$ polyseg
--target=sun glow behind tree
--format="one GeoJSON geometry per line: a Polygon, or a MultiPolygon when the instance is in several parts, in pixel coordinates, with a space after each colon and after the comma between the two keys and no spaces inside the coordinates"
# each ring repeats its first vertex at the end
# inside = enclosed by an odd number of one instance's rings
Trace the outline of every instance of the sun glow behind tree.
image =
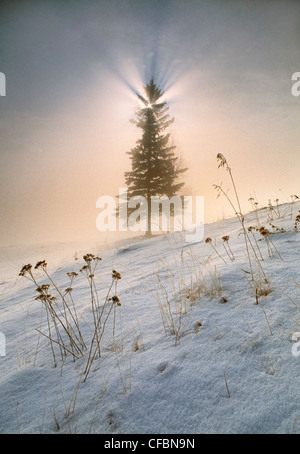
{"type": "Polygon", "coordinates": [[[135,147],[128,152],[131,160],[131,171],[125,172],[125,179],[128,189],[128,194],[130,198],[137,196],[143,196],[147,202],[148,235],[151,235],[151,198],[154,196],[166,196],[170,198],[178,193],[184,183],[177,180],[187,169],[180,166],[178,159],[175,153],[176,146],[170,144],[170,134],[166,131],[170,125],[174,122],[174,118],[170,118],[168,112],[169,108],[166,102],[161,100],[164,93],[155,83],[153,77],[149,82],[144,88],[145,96],[138,95],[141,106],[136,113],[136,119],[132,120],[135,125],[142,130],[142,137],[137,140],[135,147]]]}
{"type": "Polygon", "coordinates": [[[137,93],[145,98],[142,88],[153,75],[158,86],[162,88],[175,121],[169,129],[176,148],[189,169],[185,176],[184,192],[192,196],[205,195],[205,218],[207,223],[231,214],[231,210],[221,199],[217,199],[212,185],[221,183],[214,156],[219,152],[226,154],[234,168],[244,210],[251,209],[248,199],[252,194],[261,205],[267,203],[269,198],[290,201],[290,194],[298,193],[299,143],[299,98],[292,95],[292,74],[299,71],[300,54],[298,40],[300,3],[295,1],[275,2],[260,1],[244,2],[221,2],[209,0],[184,2],[180,0],[161,1],[123,0],[52,2],[14,2],[2,0],[0,7],[1,69],[6,76],[7,94],[1,98],[0,190],[2,195],[0,240],[3,245],[32,241],[52,241],[91,236],[100,237],[94,223],[98,212],[94,202],[102,195],[115,195],[124,183],[124,170],[130,168],[130,159],[126,153],[139,137],[139,129],[128,122],[140,100],[137,93]]]}

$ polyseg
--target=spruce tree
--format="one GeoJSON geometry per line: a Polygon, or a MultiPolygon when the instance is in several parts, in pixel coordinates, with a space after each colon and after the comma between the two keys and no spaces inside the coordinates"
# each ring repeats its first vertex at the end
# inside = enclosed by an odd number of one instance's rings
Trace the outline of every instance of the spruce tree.
{"type": "Polygon", "coordinates": [[[176,147],[170,143],[170,134],[166,131],[170,124],[174,123],[174,118],[170,118],[168,113],[169,107],[165,101],[159,102],[164,93],[155,83],[153,77],[148,84],[144,87],[145,92],[145,96],[137,95],[141,103],[141,107],[136,113],[136,119],[131,120],[137,127],[142,129],[142,138],[136,141],[136,146],[128,153],[131,160],[131,171],[125,173],[125,179],[129,198],[135,196],[142,196],[146,198],[148,207],[148,235],[151,234],[151,197],[164,195],[170,198],[177,194],[184,184],[178,181],[180,175],[188,169],[180,167],[178,158],[175,153],[176,147]]]}

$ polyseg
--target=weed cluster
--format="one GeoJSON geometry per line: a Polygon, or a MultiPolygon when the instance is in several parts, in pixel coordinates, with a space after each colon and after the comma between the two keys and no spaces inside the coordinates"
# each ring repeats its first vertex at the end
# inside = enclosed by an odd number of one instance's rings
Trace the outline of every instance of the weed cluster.
{"type": "MultiPolygon", "coordinates": [[[[232,171],[225,157],[219,152],[216,159],[219,161],[219,168],[221,167],[225,168],[229,175],[232,186],[234,190],[235,198],[235,202],[230,198],[221,185],[214,185],[214,187],[218,193],[218,197],[222,194],[227,199],[239,221],[242,229],[242,233],[244,240],[249,267],[245,272],[251,276],[251,286],[254,290],[255,298],[261,291],[261,287],[269,286],[270,281],[265,272],[261,263],[263,259],[261,252],[258,246],[258,242],[254,236],[255,227],[246,228],[245,217],[242,211],[240,201],[232,171]]],[[[257,205],[253,198],[249,198],[254,210],[258,227],[256,228],[266,240],[268,248],[269,254],[271,254],[269,235],[269,231],[263,227],[259,227],[259,221],[257,205]]],[[[273,212],[273,208],[269,202],[269,209],[273,212]]],[[[276,249],[274,245],[272,247],[276,249]]]]}
{"type": "Polygon", "coordinates": [[[101,347],[104,334],[109,318],[113,317],[112,324],[112,335],[115,343],[116,327],[116,310],[121,304],[117,291],[117,283],[121,278],[121,274],[115,270],[112,271],[112,280],[105,299],[101,306],[98,294],[95,278],[95,274],[101,258],[92,254],[87,254],[83,256],[85,263],[79,271],[86,277],[89,289],[89,300],[93,321],[92,336],[86,334],[90,332],[81,326],[87,322],[79,315],[73,295],[73,284],[79,273],[74,271],[66,273],[69,279],[68,286],[63,290],[58,286],[48,271],[46,260],[40,261],[34,267],[30,264],[23,266],[19,274],[34,283],[38,296],[34,299],[42,303],[46,311],[47,329],[47,335],[39,330],[36,331],[49,339],[55,368],[58,364],[57,355],[57,348],[62,361],[66,359],[67,354],[71,354],[74,361],[82,357],[87,357],[84,373],[84,382],[88,376],[95,358],[101,356],[101,347]],[[42,271],[43,277],[47,277],[47,282],[40,285],[38,271],[42,271]]]}
{"type": "MultiPolygon", "coordinates": [[[[230,237],[228,235],[224,235],[222,238],[222,244],[226,253],[226,254],[230,261],[234,261],[235,259],[233,252],[230,246],[229,241],[230,237]]],[[[205,243],[210,244],[218,256],[223,261],[226,265],[226,263],[225,259],[221,256],[216,247],[213,243],[212,240],[212,238],[208,237],[205,239],[205,243]]]]}
{"type": "Polygon", "coordinates": [[[155,283],[156,297],[160,312],[164,332],[166,336],[174,336],[175,340],[175,345],[177,345],[182,337],[190,332],[198,332],[200,326],[202,326],[201,322],[197,322],[196,327],[190,326],[185,316],[192,308],[195,303],[203,297],[211,299],[219,295],[222,289],[220,281],[220,277],[216,266],[212,266],[210,258],[201,263],[194,256],[191,250],[187,252],[190,257],[189,261],[185,263],[184,255],[182,249],[181,254],[181,267],[176,266],[176,272],[170,272],[167,277],[164,282],[157,272],[157,282],[155,283]]]}

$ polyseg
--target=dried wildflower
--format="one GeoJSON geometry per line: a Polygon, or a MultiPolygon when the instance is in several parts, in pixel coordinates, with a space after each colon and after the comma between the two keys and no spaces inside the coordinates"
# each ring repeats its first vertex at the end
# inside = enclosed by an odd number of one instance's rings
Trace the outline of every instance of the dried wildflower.
{"type": "Polygon", "coordinates": [[[73,288],[71,287],[67,287],[65,290],[66,293],[69,293],[73,291],[73,288]]]}
{"type": "Polygon", "coordinates": [[[67,272],[68,277],[71,277],[69,278],[74,277],[78,276],[78,273],[77,273],[73,271],[74,272],[67,272]]]}
{"type": "Polygon", "coordinates": [[[113,304],[118,304],[116,305],[121,306],[121,303],[119,297],[116,295],[115,295],[111,298],[109,299],[111,300],[113,304]]]}
{"type": "Polygon", "coordinates": [[[217,156],[217,160],[220,161],[218,168],[221,167],[225,167],[223,166],[227,165],[227,162],[225,157],[220,153],[218,153],[217,156]]]}
{"type": "Polygon", "coordinates": [[[88,267],[88,265],[84,265],[80,270],[80,272],[81,272],[85,271],[88,267]]]}
{"type": "Polygon", "coordinates": [[[47,264],[45,260],[41,261],[38,261],[36,265],[35,264],[35,269],[41,268],[39,267],[46,268],[47,266],[47,264]]]}
{"type": "Polygon", "coordinates": [[[94,277],[94,274],[90,274],[88,277],[91,279],[95,278],[94,277]]]}
{"type": "Polygon", "coordinates": [[[209,237],[205,239],[205,243],[211,244],[211,246],[215,251],[218,256],[222,259],[224,263],[226,263],[223,257],[221,256],[220,255],[215,247],[212,243],[212,239],[209,237]]]}
{"type": "Polygon", "coordinates": [[[113,270],[112,273],[112,277],[113,279],[117,279],[118,280],[122,278],[120,277],[122,277],[120,273],[115,270],[113,270]]]}
{"type": "Polygon", "coordinates": [[[42,293],[47,292],[50,287],[50,284],[44,284],[36,288],[36,291],[40,293],[42,293]]]}
{"type": "Polygon", "coordinates": [[[269,236],[270,234],[269,230],[264,227],[261,227],[259,230],[260,234],[265,237],[269,236]]]}
{"type": "Polygon", "coordinates": [[[227,235],[226,235],[222,237],[223,242],[223,246],[229,258],[233,261],[235,259],[234,256],[234,255],[229,244],[229,238],[231,238],[227,235]],[[226,243],[226,247],[225,245],[226,243]]]}
{"type": "Polygon", "coordinates": [[[26,264],[28,265],[24,265],[21,270],[19,274],[19,276],[26,276],[24,275],[32,269],[32,265],[30,264],[26,264]]]}
{"type": "Polygon", "coordinates": [[[88,263],[90,263],[95,256],[93,254],[89,253],[85,255],[84,254],[83,259],[88,263]]]}
{"type": "Polygon", "coordinates": [[[47,301],[50,295],[41,294],[34,299],[36,300],[47,301]]]}

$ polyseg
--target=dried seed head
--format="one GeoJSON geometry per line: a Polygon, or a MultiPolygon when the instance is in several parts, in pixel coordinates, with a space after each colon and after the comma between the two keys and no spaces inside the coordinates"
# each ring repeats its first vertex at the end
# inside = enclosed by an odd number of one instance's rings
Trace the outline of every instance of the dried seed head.
{"type": "Polygon", "coordinates": [[[85,263],[90,263],[95,256],[93,254],[89,253],[85,255],[84,254],[83,259],[87,262],[85,263]]]}
{"type": "Polygon", "coordinates": [[[117,279],[118,280],[122,278],[121,274],[115,270],[113,270],[112,273],[112,277],[113,279],[117,279]]]}
{"type": "Polygon", "coordinates": [[[44,284],[36,288],[36,291],[40,293],[42,293],[47,292],[50,287],[50,284],[44,284]]]}
{"type": "Polygon", "coordinates": [[[47,301],[49,299],[50,295],[41,294],[34,299],[36,300],[47,301]]]}
{"type": "Polygon", "coordinates": [[[260,228],[259,231],[262,236],[266,237],[270,235],[270,233],[268,229],[264,228],[260,228]]]}
{"type": "Polygon", "coordinates": [[[228,242],[229,240],[229,236],[225,235],[227,236],[223,236],[222,239],[224,242],[228,242]]]}
{"type": "Polygon", "coordinates": [[[212,239],[209,237],[205,239],[205,243],[211,243],[212,239]]]}
{"type": "Polygon", "coordinates": [[[32,269],[32,265],[30,264],[26,264],[28,265],[24,265],[21,270],[19,274],[19,276],[26,276],[24,275],[32,269]]]}
{"type": "Polygon", "coordinates": [[[218,168],[221,167],[225,167],[223,166],[227,165],[227,163],[226,158],[222,155],[224,154],[218,153],[217,156],[217,160],[219,161],[219,165],[218,168]]]}
{"type": "Polygon", "coordinates": [[[44,268],[48,267],[47,266],[47,264],[45,260],[41,260],[43,261],[38,261],[36,265],[35,264],[35,269],[44,268]]]}

